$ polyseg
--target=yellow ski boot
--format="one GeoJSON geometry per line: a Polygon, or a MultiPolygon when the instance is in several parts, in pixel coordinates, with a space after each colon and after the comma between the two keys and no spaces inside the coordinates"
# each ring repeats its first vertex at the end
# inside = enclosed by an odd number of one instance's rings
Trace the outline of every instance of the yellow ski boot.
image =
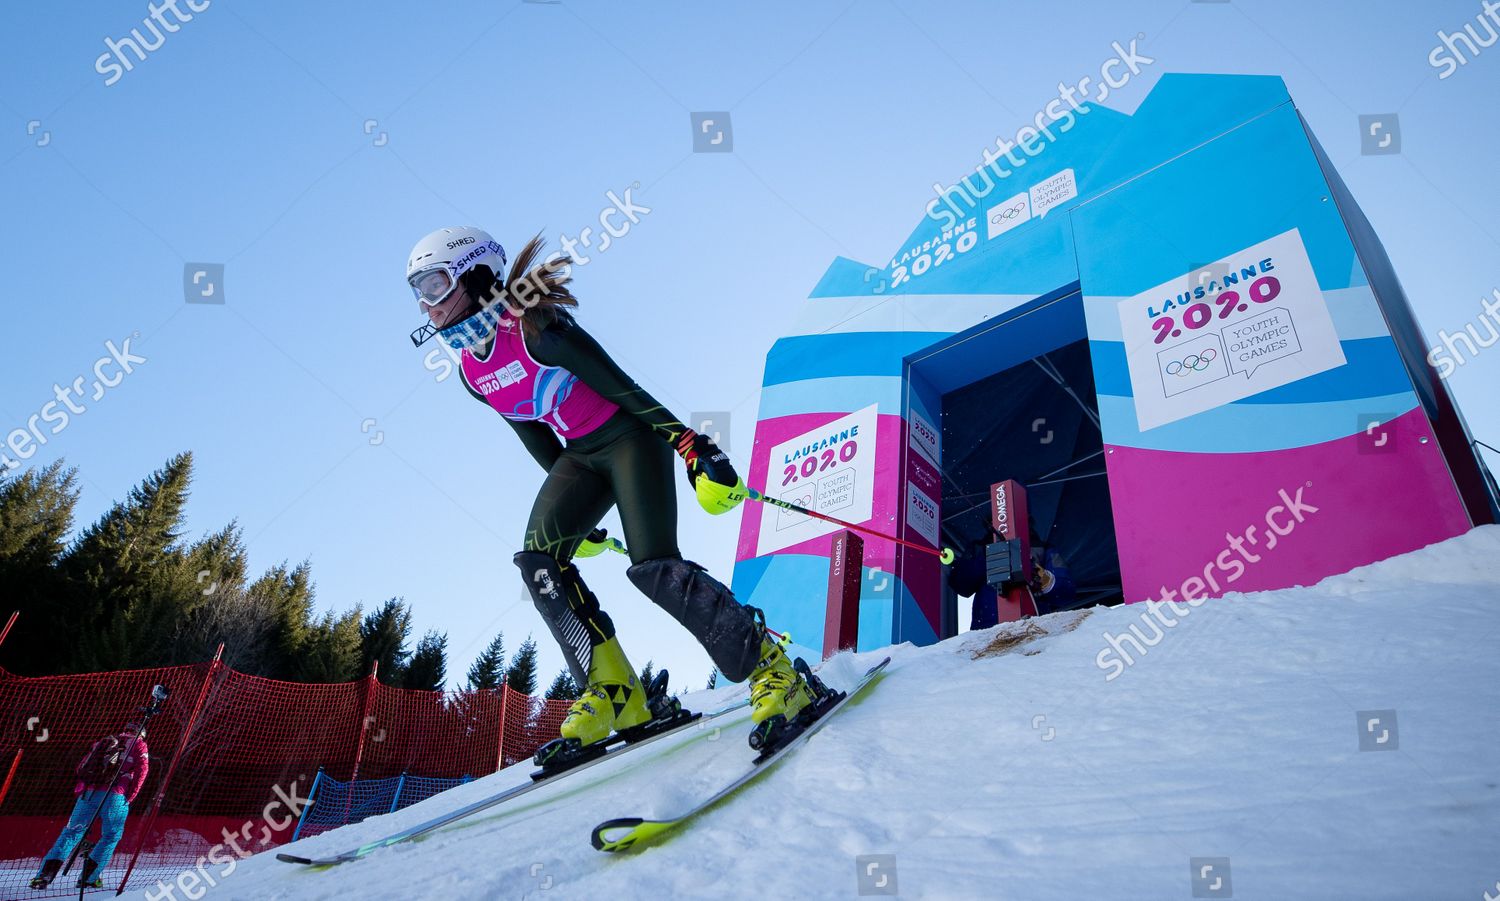
{"type": "Polygon", "coordinates": [[[791,642],[788,636],[783,636],[778,643],[763,637],[759,662],[749,677],[751,685],[750,695],[753,727],[749,737],[749,743],[752,749],[760,750],[775,745],[781,736],[814,701],[814,692],[800,670],[805,667],[795,667],[783,649],[791,642]]]}
{"type": "Polygon", "coordinates": [[[651,719],[646,690],[620,647],[616,636],[592,648],[588,677],[589,682],[579,699],[573,702],[560,728],[561,736],[585,746],[601,741],[613,734],[642,724],[651,719]]]}

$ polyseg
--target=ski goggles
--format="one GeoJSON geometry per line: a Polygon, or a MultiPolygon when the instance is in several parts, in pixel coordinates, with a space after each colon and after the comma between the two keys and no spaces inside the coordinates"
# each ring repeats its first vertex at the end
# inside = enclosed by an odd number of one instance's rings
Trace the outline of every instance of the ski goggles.
{"type": "Polygon", "coordinates": [[[449,271],[446,264],[436,266],[421,270],[413,274],[408,281],[416,297],[424,307],[435,306],[447,298],[457,286],[458,282],[449,271]]]}
{"type": "Polygon", "coordinates": [[[488,265],[497,277],[502,275],[507,262],[504,250],[497,242],[492,240],[481,243],[474,243],[457,259],[434,263],[415,272],[407,279],[420,303],[425,307],[435,306],[448,297],[458,285],[457,273],[465,272],[477,265],[488,265]]]}

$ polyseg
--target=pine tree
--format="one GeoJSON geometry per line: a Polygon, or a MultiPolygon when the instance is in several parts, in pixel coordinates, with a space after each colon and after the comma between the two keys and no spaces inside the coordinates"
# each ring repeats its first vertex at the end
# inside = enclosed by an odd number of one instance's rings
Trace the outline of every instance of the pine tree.
{"type": "Polygon", "coordinates": [[[270,606],[246,593],[247,555],[238,526],[233,522],[219,531],[208,535],[177,556],[178,576],[167,590],[179,595],[176,603],[164,608],[176,615],[163,629],[172,633],[172,642],[160,662],[168,664],[192,663],[210,659],[218,642],[225,645],[224,663],[239,670],[258,675],[269,675],[266,658],[273,627],[270,606]]]}
{"type": "Polygon", "coordinates": [[[0,574],[9,574],[11,567],[30,572],[35,572],[55,564],[65,548],[66,534],[72,526],[74,509],[78,498],[76,469],[66,469],[60,460],[40,470],[29,470],[0,484],[0,574]]]}
{"type": "Polygon", "coordinates": [[[212,533],[194,544],[187,550],[184,561],[203,596],[210,598],[216,593],[219,587],[244,587],[248,568],[247,552],[243,544],[243,535],[236,522],[232,522],[217,532],[212,533]]]}
{"type": "Polygon", "coordinates": [[[407,647],[411,626],[411,612],[400,599],[391,598],[380,607],[366,615],[360,626],[361,646],[361,673],[367,675],[373,662],[378,664],[378,677],[384,684],[398,686],[402,683],[410,652],[407,647]]]}
{"type": "Polygon", "coordinates": [[[639,674],[640,678],[640,683],[643,688],[649,686],[654,676],[653,661],[648,660],[642,669],[639,674]]]}
{"type": "Polygon", "coordinates": [[[448,639],[446,635],[433,631],[428,631],[419,642],[406,669],[403,682],[404,688],[431,691],[443,691],[446,676],[446,656],[448,639]]]}
{"type": "Polygon", "coordinates": [[[64,551],[78,496],[76,470],[68,469],[59,461],[39,470],[29,470],[18,475],[13,472],[0,484],[0,599],[0,626],[14,608],[20,614],[7,641],[0,648],[0,665],[18,674],[39,675],[57,672],[66,664],[68,653],[58,637],[67,634],[66,586],[56,566],[64,551]]]}
{"type": "Polygon", "coordinates": [[[126,589],[138,587],[131,582],[161,563],[170,553],[180,536],[181,517],[191,479],[192,457],[190,451],[177,456],[131,491],[126,501],[118,502],[95,523],[86,529],[61,562],[69,573],[88,587],[95,590],[126,589]]]}
{"type": "Polygon", "coordinates": [[[317,683],[345,682],[355,680],[368,671],[361,671],[363,649],[361,629],[363,611],[357,606],[337,617],[331,612],[325,614],[320,621],[309,629],[302,653],[296,660],[294,676],[297,681],[317,683]]]}
{"type": "Polygon", "coordinates": [[[504,680],[505,668],[504,634],[500,631],[470,667],[466,675],[466,685],[469,690],[492,689],[498,688],[504,680]]]}
{"type": "Polygon", "coordinates": [[[505,683],[513,690],[529,696],[535,696],[537,691],[537,650],[535,641],[529,636],[519,648],[506,672],[505,683]]]}
{"type": "Polygon", "coordinates": [[[545,698],[549,700],[576,700],[580,695],[580,690],[572,676],[570,671],[565,667],[558,673],[545,693],[545,698]]]}
{"type": "Polygon", "coordinates": [[[85,530],[60,561],[59,568],[73,588],[63,602],[75,653],[65,666],[73,671],[120,669],[157,664],[165,658],[174,630],[171,625],[189,612],[182,605],[196,606],[178,547],[184,506],[191,480],[192,454],[183,452],[130,491],[127,501],[119,502],[85,530]]]}
{"type": "MultiPolygon", "coordinates": [[[[309,649],[319,624],[313,618],[314,591],[311,582],[310,562],[304,561],[291,570],[285,562],[270,568],[246,590],[256,607],[263,606],[269,610],[271,620],[267,637],[267,676],[295,681],[306,666],[302,659],[309,649]]],[[[357,678],[357,660],[350,666],[351,678],[357,678]]]]}
{"type": "Polygon", "coordinates": [[[717,667],[711,670],[705,688],[711,690],[716,688],[717,681],[719,674],[717,667]]]}
{"type": "MultiPolygon", "coordinates": [[[[0,664],[15,673],[38,675],[167,665],[208,660],[218,642],[225,642],[225,662],[241,671],[294,681],[341,682],[359,678],[377,658],[387,681],[399,680],[406,663],[411,614],[396,600],[373,613],[367,635],[361,609],[315,618],[310,564],[275,566],[248,586],[242,533],[235,522],[192,542],[183,543],[183,517],[192,474],[193,455],[185,453],[172,458],[69,543],[78,493],[76,472],[59,462],[38,469],[0,473],[0,621],[13,607],[22,613],[0,652],[0,664]]],[[[444,660],[433,681],[440,684],[444,660]]]]}

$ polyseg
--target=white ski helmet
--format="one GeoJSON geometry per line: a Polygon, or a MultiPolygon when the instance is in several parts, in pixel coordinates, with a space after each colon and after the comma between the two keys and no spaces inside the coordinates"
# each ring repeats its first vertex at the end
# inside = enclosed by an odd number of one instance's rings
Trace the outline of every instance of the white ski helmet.
{"type": "MultiPolygon", "coordinates": [[[[418,241],[411,251],[406,269],[407,281],[420,303],[425,306],[435,305],[446,299],[461,282],[465,283],[474,299],[482,304],[485,299],[482,295],[495,281],[503,276],[507,262],[504,248],[482,229],[466,226],[442,228],[432,232],[418,241]],[[464,278],[471,271],[475,276],[464,278]]],[[[411,338],[419,346],[436,332],[430,324],[415,331],[411,338]]]]}

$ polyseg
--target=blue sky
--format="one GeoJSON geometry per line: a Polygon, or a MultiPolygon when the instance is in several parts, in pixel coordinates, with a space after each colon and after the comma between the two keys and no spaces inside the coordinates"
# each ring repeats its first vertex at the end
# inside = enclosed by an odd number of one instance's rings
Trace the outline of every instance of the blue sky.
{"type": "MultiPolygon", "coordinates": [[[[727,449],[746,472],[764,356],[835,255],[882,263],[914,226],[937,180],[950,183],[979,164],[981,150],[1016,129],[1134,36],[1153,63],[1105,104],[1130,112],[1165,71],[1279,74],[1382,238],[1429,340],[1473,322],[1500,281],[1500,184],[1495,164],[1500,43],[1443,79],[1428,60],[1439,29],[1455,33],[1482,13],[1480,3],[1153,2],[1048,4],[957,2],[754,3],[238,3],[215,0],[109,86],[94,61],[151,14],[145,3],[76,3],[64,14],[32,3],[9,12],[14,39],[0,63],[0,194],[12,287],[0,374],[0,422],[9,433],[126,337],[145,360],[25,463],[64,458],[82,474],[81,526],[173,454],[191,448],[198,464],[188,523],[193,536],[239,518],[256,572],[281,560],[311,559],[322,609],[403,597],[414,606],[416,629],[448,632],[452,684],[498,628],[511,646],[535,633],[548,676],[562,666],[511,565],[542,473],[499,418],[479,407],[452,378],[440,383],[405,337],[419,322],[402,276],[406,251],[439,225],[480,224],[513,251],[531,234],[578,236],[625,189],[651,212],[576,273],[582,320],[632,375],[681,417],[728,410],[727,449]],[[1398,113],[1401,154],[1361,156],[1359,115],[1398,113]],[[733,153],[692,153],[694,111],[729,111],[733,153]],[[186,264],[222,264],[221,305],[184,302],[186,264]]],[[[608,554],[583,569],[638,665],[649,658],[698,685],[711,669],[706,654],[625,580],[625,558],[608,554]]],[[[739,515],[702,514],[679,480],[681,550],[729,582],[739,515]]],[[[1449,378],[1476,436],[1500,447],[1500,350],[1486,351],[1449,378]]]]}

